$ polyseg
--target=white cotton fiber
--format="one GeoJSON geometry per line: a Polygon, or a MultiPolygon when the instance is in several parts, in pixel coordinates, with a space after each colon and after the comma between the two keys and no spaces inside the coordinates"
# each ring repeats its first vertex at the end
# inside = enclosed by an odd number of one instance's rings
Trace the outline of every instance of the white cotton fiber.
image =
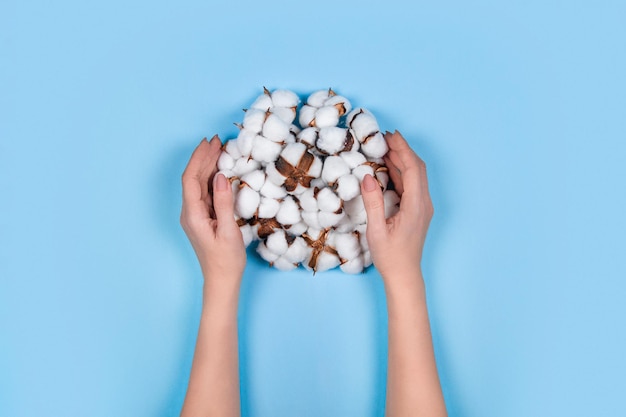
{"type": "Polygon", "coordinates": [[[278,270],[290,270],[299,266],[319,272],[339,266],[344,273],[357,274],[372,263],[367,240],[367,216],[361,193],[361,183],[367,174],[374,176],[383,192],[386,217],[391,216],[398,212],[400,199],[396,192],[387,190],[389,175],[382,158],[389,149],[372,112],[362,108],[353,109],[349,100],[330,89],[319,90],[308,96],[305,105],[299,107],[299,97],[290,90],[265,90],[244,113],[237,138],[226,142],[217,163],[219,171],[229,178],[235,203],[235,215],[245,246],[258,240],[257,253],[278,270]]]}
{"type": "Polygon", "coordinates": [[[253,102],[253,103],[250,108],[253,109],[257,109],[261,110],[266,111],[270,109],[274,106],[272,99],[270,95],[264,94],[260,96],[253,102]]]}
{"type": "Polygon", "coordinates": [[[322,179],[328,184],[333,184],[338,178],[342,176],[350,173],[350,169],[348,165],[344,160],[344,159],[338,156],[330,156],[325,159],[323,170],[322,168],[322,179]]]}
{"type": "Polygon", "coordinates": [[[240,130],[240,131],[236,140],[237,147],[242,157],[246,157],[250,156],[250,155],[257,133],[250,130],[244,129],[240,130]]]}
{"type": "Polygon", "coordinates": [[[333,155],[339,153],[343,149],[345,145],[347,129],[341,128],[334,126],[322,127],[319,132],[319,136],[315,144],[319,150],[329,155],[333,155]]]}
{"type": "Polygon", "coordinates": [[[281,107],[275,107],[271,109],[271,113],[276,116],[286,124],[289,126],[294,120],[296,115],[295,110],[291,108],[281,107]]]}
{"type": "Polygon", "coordinates": [[[276,160],[282,149],[281,144],[265,138],[265,137],[259,135],[256,137],[254,145],[252,149],[251,155],[254,160],[267,164],[276,160]]]}
{"type": "Polygon", "coordinates": [[[297,139],[303,143],[310,147],[315,145],[318,138],[319,129],[314,127],[308,127],[299,132],[297,139]]]}
{"type": "Polygon", "coordinates": [[[330,212],[335,212],[341,209],[343,202],[330,188],[327,187],[319,191],[317,195],[318,206],[321,211],[330,212]]]}
{"type": "Polygon", "coordinates": [[[247,157],[243,157],[235,161],[235,165],[232,170],[234,176],[240,177],[248,173],[259,169],[261,165],[260,163],[253,159],[248,159],[247,157]]]}
{"type": "Polygon", "coordinates": [[[266,118],[266,112],[262,110],[252,108],[246,111],[243,122],[243,128],[247,130],[251,131],[257,134],[261,132],[266,118]]]}
{"type": "Polygon", "coordinates": [[[287,244],[286,236],[284,230],[278,230],[266,238],[266,247],[273,252],[279,255],[283,255],[287,251],[288,247],[288,242],[287,244]]]}
{"type": "Polygon", "coordinates": [[[280,207],[280,202],[274,198],[261,197],[261,198],[258,210],[258,218],[274,218],[277,214],[280,207]]]}
{"type": "Polygon", "coordinates": [[[228,153],[226,152],[222,152],[218,160],[218,162],[217,166],[220,171],[227,170],[231,170],[233,169],[235,165],[235,161],[233,157],[228,153]]]}
{"type": "Polygon", "coordinates": [[[367,157],[372,158],[381,158],[388,152],[388,147],[385,140],[383,136],[380,132],[378,132],[372,136],[371,136],[364,141],[361,145],[361,150],[367,157]]]}
{"type": "Polygon", "coordinates": [[[271,263],[272,263],[277,260],[280,255],[277,254],[273,252],[268,248],[264,242],[259,242],[259,243],[257,247],[257,252],[262,258],[271,263]]]}
{"type": "Polygon", "coordinates": [[[319,128],[333,127],[337,125],[339,121],[339,113],[338,109],[333,106],[325,106],[318,109],[315,113],[314,118],[315,122],[315,126],[319,128]]]}
{"type": "Polygon", "coordinates": [[[254,190],[258,192],[260,191],[262,186],[266,181],[266,177],[265,173],[261,170],[256,170],[245,174],[240,177],[240,181],[248,186],[254,190]]]}
{"type": "Polygon", "coordinates": [[[300,214],[300,210],[297,204],[291,196],[287,196],[283,201],[280,206],[279,210],[276,216],[277,221],[282,224],[291,225],[295,224],[299,222],[301,218],[300,214]]]}
{"type": "Polygon", "coordinates": [[[237,214],[242,218],[247,219],[252,218],[255,214],[259,205],[260,201],[260,194],[249,187],[245,186],[239,191],[237,196],[235,209],[237,214]]]}
{"type": "Polygon", "coordinates": [[[299,120],[300,126],[304,128],[309,127],[315,127],[315,117],[317,108],[308,105],[304,105],[300,110],[299,116],[299,120]]]}
{"type": "Polygon", "coordinates": [[[299,104],[300,100],[296,94],[289,90],[283,90],[279,89],[272,92],[271,97],[274,107],[283,107],[288,108],[295,107],[299,104]]]}
{"type": "Polygon", "coordinates": [[[347,174],[340,177],[336,182],[336,191],[340,199],[346,201],[350,200],[354,198],[360,194],[360,184],[359,179],[355,176],[351,174],[347,174]]]}
{"type": "Polygon", "coordinates": [[[285,142],[290,133],[290,125],[283,120],[275,114],[270,114],[267,118],[262,128],[262,135],[266,138],[274,142],[285,142]]]}

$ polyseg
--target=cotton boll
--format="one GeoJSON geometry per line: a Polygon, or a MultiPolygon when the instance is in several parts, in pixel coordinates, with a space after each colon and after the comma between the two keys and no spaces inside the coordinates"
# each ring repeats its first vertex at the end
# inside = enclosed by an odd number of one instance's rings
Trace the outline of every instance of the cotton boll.
{"type": "Polygon", "coordinates": [[[255,215],[257,210],[260,203],[260,194],[249,187],[245,186],[239,192],[235,204],[235,208],[236,214],[245,219],[250,219],[255,215]]]}
{"type": "Polygon", "coordinates": [[[322,127],[319,132],[319,136],[315,144],[318,149],[326,154],[333,155],[338,153],[345,147],[346,139],[347,129],[331,126],[333,127],[322,127]]]}
{"type": "Polygon", "coordinates": [[[300,110],[299,117],[299,123],[302,128],[311,127],[315,127],[315,117],[317,108],[308,105],[304,105],[300,110]]]}
{"type": "Polygon", "coordinates": [[[317,188],[318,190],[323,188],[326,187],[327,184],[326,183],[323,179],[319,178],[314,178],[311,182],[311,187],[309,188],[313,189],[317,188]]]}
{"type": "Polygon", "coordinates": [[[352,107],[350,102],[344,97],[339,95],[335,95],[330,97],[324,102],[323,106],[331,106],[335,107],[339,111],[339,115],[342,116],[350,112],[352,107]]]}
{"type": "Polygon", "coordinates": [[[385,217],[388,218],[396,214],[399,210],[399,206],[400,198],[396,192],[392,190],[388,190],[383,193],[385,212],[385,217]]]}
{"type": "Polygon", "coordinates": [[[337,222],[334,226],[335,231],[339,233],[349,233],[353,232],[355,226],[350,219],[348,215],[347,216],[344,211],[344,213],[339,222],[337,222]]]}
{"type": "Polygon", "coordinates": [[[312,188],[310,188],[305,191],[298,197],[299,205],[304,211],[315,212],[318,210],[317,200],[315,197],[315,190],[312,188]]]}
{"type": "Polygon", "coordinates": [[[307,151],[306,145],[299,143],[294,143],[286,146],[282,151],[280,155],[283,159],[293,166],[297,166],[305,152],[307,151]]]}
{"type": "Polygon", "coordinates": [[[340,177],[336,182],[336,191],[340,198],[345,201],[350,200],[360,194],[360,183],[357,177],[351,174],[347,174],[340,177]]]}
{"type": "Polygon", "coordinates": [[[316,212],[303,212],[301,213],[302,219],[310,228],[317,229],[321,229],[322,227],[319,222],[318,214],[317,210],[316,212]]]}
{"type": "Polygon", "coordinates": [[[363,153],[367,156],[371,158],[381,158],[388,152],[388,147],[386,142],[383,136],[379,131],[375,135],[371,136],[367,139],[361,144],[361,149],[363,153]]]}
{"type": "Polygon", "coordinates": [[[353,132],[356,139],[362,143],[365,138],[379,131],[379,127],[375,118],[372,114],[361,109],[354,109],[348,117],[348,125],[353,132]]]}
{"type": "Polygon", "coordinates": [[[330,188],[326,187],[319,191],[316,197],[318,202],[318,206],[321,211],[328,212],[338,212],[342,208],[343,202],[330,188]]]}
{"type": "Polygon", "coordinates": [[[288,242],[287,244],[286,236],[284,230],[277,230],[267,238],[265,244],[268,249],[275,253],[279,255],[283,255],[287,251],[288,247],[288,242]]]}
{"type": "Polygon", "coordinates": [[[286,179],[276,168],[274,162],[270,163],[266,166],[266,171],[267,179],[271,182],[279,187],[283,185],[286,179]]]}
{"type": "Polygon", "coordinates": [[[357,233],[358,234],[359,242],[361,246],[363,252],[369,251],[369,245],[367,239],[366,233],[367,231],[367,225],[365,224],[361,224],[355,227],[355,233],[357,233]]]}
{"type": "Polygon", "coordinates": [[[226,152],[222,152],[219,157],[217,166],[219,170],[231,170],[234,168],[235,164],[235,160],[230,154],[226,152]]]}
{"type": "Polygon", "coordinates": [[[331,96],[331,91],[333,91],[329,89],[327,90],[319,90],[313,93],[309,96],[307,100],[307,104],[314,107],[318,107],[318,108],[323,106],[325,101],[331,96]]]}
{"type": "Polygon", "coordinates": [[[258,134],[250,130],[244,128],[240,131],[236,140],[238,150],[242,157],[246,157],[250,156],[251,151],[254,144],[254,141],[257,135],[258,134]]]}
{"type": "Polygon", "coordinates": [[[231,139],[226,142],[223,146],[225,152],[229,154],[233,159],[237,159],[242,157],[242,155],[240,151],[239,150],[236,139],[231,139]]]}
{"type": "Polygon", "coordinates": [[[333,106],[326,106],[318,109],[315,113],[314,119],[316,127],[321,128],[337,126],[339,119],[339,113],[338,109],[333,106]]]}
{"type": "Polygon", "coordinates": [[[305,144],[310,147],[315,145],[318,137],[319,129],[314,127],[307,127],[298,133],[297,139],[301,142],[305,144]]]}
{"type": "Polygon", "coordinates": [[[272,198],[262,197],[259,204],[258,213],[258,218],[274,218],[277,214],[280,207],[280,202],[277,200],[272,198]]]}
{"type": "Polygon", "coordinates": [[[266,174],[261,170],[256,170],[245,174],[240,177],[241,183],[244,183],[255,191],[259,192],[266,180],[266,174]]]}
{"type": "Polygon", "coordinates": [[[255,240],[254,232],[252,228],[249,224],[245,224],[239,227],[239,228],[241,232],[244,243],[244,246],[249,246],[252,241],[255,240]]]}
{"type": "Polygon", "coordinates": [[[367,217],[363,200],[362,196],[358,194],[358,196],[348,201],[344,201],[344,209],[347,214],[350,218],[353,224],[357,225],[366,223],[367,217]]]}
{"type": "Polygon", "coordinates": [[[296,114],[295,109],[291,108],[281,107],[274,107],[269,111],[276,116],[281,120],[288,125],[292,123],[295,119],[296,114]]]}
{"type": "Polygon", "coordinates": [[[293,236],[300,236],[304,233],[305,233],[309,226],[309,225],[302,221],[298,222],[298,223],[291,225],[287,227],[286,228],[289,234],[293,236]]]}
{"type": "Polygon", "coordinates": [[[330,212],[325,212],[321,211],[317,213],[319,226],[325,228],[334,227],[341,222],[341,221],[345,216],[345,212],[338,213],[330,212]]]}
{"type": "Polygon", "coordinates": [[[243,122],[243,128],[251,131],[257,134],[261,132],[266,118],[266,111],[258,109],[251,108],[246,111],[243,122]]]}
{"type": "Polygon", "coordinates": [[[287,108],[296,107],[300,101],[297,95],[293,92],[289,90],[279,89],[271,92],[271,98],[275,107],[283,107],[287,108]]]}
{"type": "Polygon", "coordinates": [[[273,107],[274,105],[271,96],[268,94],[263,94],[256,99],[250,107],[252,109],[257,109],[265,111],[273,107]]]}
{"type": "Polygon", "coordinates": [[[345,260],[350,260],[355,258],[359,256],[361,252],[361,248],[360,243],[357,237],[354,233],[334,233],[332,243],[341,258],[345,260]]]}
{"type": "Polygon", "coordinates": [[[351,170],[367,162],[366,158],[361,152],[353,151],[345,151],[347,152],[342,152],[338,155],[344,160],[351,170]]]}
{"type": "Polygon", "coordinates": [[[272,266],[279,270],[284,271],[289,271],[295,269],[298,265],[287,260],[285,257],[281,256],[273,262],[272,266]]]}
{"type": "Polygon", "coordinates": [[[286,225],[292,225],[298,223],[301,219],[300,212],[299,208],[297,204],[291,196],[287,196],[283,201],[280,206],[279,210],[276,216],[276,220],[280,223],[286,225]]]}
{"type": "Polygon", "coordinates": [[[274,199],[281,199],[287,195],[287,194],[284,188],[276,184],[270,179],[268,173],[268,177],[265,182],[261,188],[260,192],[262,196],[274,199]]]}
{"type": "Polygon", "coordinates": [[[316,266],[315,268],[316,272],[321,272],[332,269],[340,265],[340,260],[336,255],[326,252],[322,252],[318,255],[316,266]]]}
{"type": "Polygon", "coordinates": [[[340,265],[340,269],[345,273],[350,274],[358,274],[363,272],[364,266],[363,256],[361,254],[355,258],[348,261],[340,265]]]}
{"type": "Polygon", "coordinates": [[[374,176],[374,169],[369,165],[364,164],[357,167],[352,170],[352,175],[353,175],[360,181],[358,182],[362,182],[364,177],[369,174],[369,175],[374,176]]]}
{"type": "Polygon", "coordinates": [[[268,248],[264,242],[260,242],[257,247],[257,252],[260,256],[271,264],[278,259],[280,255],[277,254],[273,252],[268,248]]]}
{"type": "Polygon", "coordinates": [[[284,142],[290,134],[290,122],[283,121],[280,117],[275,114],[270,114],[265,121],[262,127],[262,133],[264,137],[272,141],[277,142],[284,142]]]}
{"type": "Polygon", "coordinates": [[[282,145],[278,143],[259,135],[256,137],[254,145],[251,152],[252,158],[260,162],[269,163],[275,161],[280,153],[282,149],[282,145]]]}
{"type": "Polygon", "coordinates": [[[344,160],[344,159],[338,156],[330,156],[325,159],[321,177],[325,182],[329,184],[333,184],[338,178],[342,176],[350,173],[350,169],[348,165],[344,160]]]}
{"type": "Polygon", "coordinates": [[[260,163],[252,159],[245,158],[241,158],[237,160],[236,159],[234,168],[232,170],[235,176],[240,177],[248,173],[260,168],[260,163]]]}
{"type": "Polygon", "coordinates": [[[310,249],[304,240],[300,237],[296,237],[289,247],[285,253],[283,257],[287,260],[293,263],[297,264],[303,262],[310,254],[310,249]]]}
{"type": "Polygon", "coordinates": [[[321,159],[316,156],[311,166],[308,171],[308,175],[314,178],[320,178],[323,167],[323,163],[321,159]]]}

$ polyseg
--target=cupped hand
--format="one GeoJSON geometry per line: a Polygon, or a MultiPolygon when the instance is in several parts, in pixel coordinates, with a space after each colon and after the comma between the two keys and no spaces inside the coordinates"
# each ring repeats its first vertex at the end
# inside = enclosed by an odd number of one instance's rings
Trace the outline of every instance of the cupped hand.
{"type": "Polygon", "coordinates": [[[372,176],[366,176],[361,184],[361,188],[367,215],[367,231],[366,235],[373,262],[383,277],[386,284],[400,276],[413,276],[415,271],[419,273],[423,248],[429,225],[434,212],[428,189],[428,184],[425,164],[410,147],[401,134],[397,130],[393,133],[386,133],[385,138],[390,149],[384,159],[389,170],[389,174],[397,193],[401,196],[400,211],[386,220],[385,215],[382,191],[372,176]]]}
{"type": "Polygon", "coordinates": [[[203,139],[193,153],[182,176],[183,200],[180,222],[195,251],[201,266],[206,283],[225,284],[239,284],[245,267],[246,255],[243,239],[234,217],[233,194],[229,181],[221,174],[215,175],[217,168],[217,162],[221,152],[221,142],[217,135],[209,141],[203,139]]]}

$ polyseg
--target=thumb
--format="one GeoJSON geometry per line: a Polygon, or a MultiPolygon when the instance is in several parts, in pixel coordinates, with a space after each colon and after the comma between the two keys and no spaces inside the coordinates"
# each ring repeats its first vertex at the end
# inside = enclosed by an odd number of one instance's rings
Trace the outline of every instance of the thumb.
{"type": "Polygon", "coordinates": [[[386,225],[383,194],[378,184],[371,175],[367,174],[363,179],[361,186],[361,190],[367,217],[367,225],[368,231],[377,235],[385,231],[386,225]]]}
{"type": "Polygon", "coordinates": [[[217,226],[219,230],[234,223],[234,211],[233,192],[228,180],[226,178],[222,173],[219,173],[215,176],[213,188],[213,206],[217,220],[217,226]]]}

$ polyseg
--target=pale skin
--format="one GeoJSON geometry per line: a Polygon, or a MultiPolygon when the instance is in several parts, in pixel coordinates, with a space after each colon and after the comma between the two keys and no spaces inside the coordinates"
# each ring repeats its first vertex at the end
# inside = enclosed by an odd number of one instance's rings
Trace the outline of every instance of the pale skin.
{"type": "MultiPolygon", "coordinates": [[[[392,181],[401,197],[399,213],[385,220],[382,192],[372,176],[366,176],[361,185],[368,220],[367,237],[373,261],[384,282],[388,311],[388,366],[386,408],[386,417],[414,416],[435,417],[447,416],[437,371],[427,310],[424,284],[421,268],[422,251],[433,212],[424,162],[414,153],[398,131],[384,134],[390,150],[385,158],[392,181]]],[[[203,140],[194,152],[183,175],[183,201],[181,223],[198,257],[204,278],[202,314],[188,388],[181,415],[185,417],[214,416],[227,417],[240,415],[240,399],[238,366],[237,313],[239,290],[246,261],[246,254],[243,240],[233,216],[233,196],[231,188],[222,174],[215,175],[221,144],[217,136],[210,141],[203,140]]]]}

